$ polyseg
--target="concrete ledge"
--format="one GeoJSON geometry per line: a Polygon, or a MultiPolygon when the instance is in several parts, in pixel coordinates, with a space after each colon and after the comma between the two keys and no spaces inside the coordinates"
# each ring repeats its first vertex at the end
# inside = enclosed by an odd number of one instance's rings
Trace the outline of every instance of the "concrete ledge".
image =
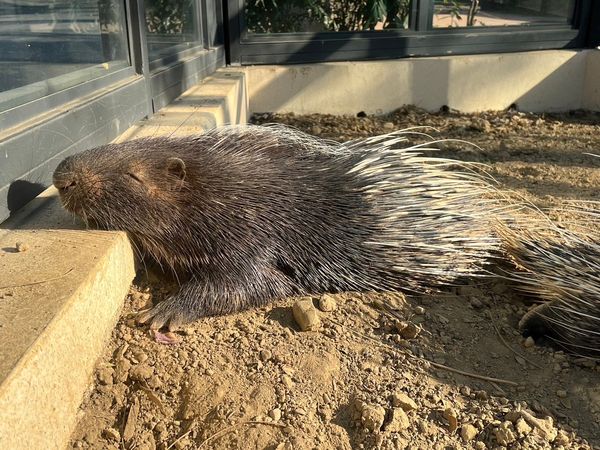
{"type": "MultiPolygon", "coordinates": [[[[533,52],[418,58],[382,61],[352,62],[281,66],[258,66],[246,68],[250,108],[250,112],[293,112],[297,114],[321,113],[354,115],[361,111],[371,114],[384,114],[407,104],[415,105],[431,111],[437,111],[443,105],[465,112],[505,109],[515,102],[523,111],[563,111],[596,105],[584,102],[587,59],[597,51],[552,50],[533,52]]],[[[600,75],[595,68],[589,67],[594,73],[587,76],[587,83],[598,86],[596,81],[600,75]]]]}
{"type": "MultiPolygon", "coordinates": [[[[124,233],[85,230],[61,208],[55,188],[49,188],[12,218],[0,225],[0,449],[63,449],[67,444],[76,421],[77,409],[90,382],[95,363],[112,331],[135,272],[134,257],[129,241],[124,233]],[[24,251],[17,251],[17,242],[29,247],[24,251]]],[[[133,127],[120,137],[119,141],[145,136],[196,134],[217,125],[246,122],[247,102],[243,72],[224,70],[192,88],[152,118],[133,127]]]]}
{"type": "Polygon", "coordinates": [[[582,106],[584,109],[600,111],[600,49],[590,50],[588,54],[586,68],[584,83],[583,104],[582,106]]]}

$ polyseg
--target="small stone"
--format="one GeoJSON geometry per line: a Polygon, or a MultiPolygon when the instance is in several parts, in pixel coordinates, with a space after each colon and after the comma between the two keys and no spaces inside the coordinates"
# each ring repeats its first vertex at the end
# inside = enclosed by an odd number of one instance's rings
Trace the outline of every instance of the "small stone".
{"type": "Polygon", "coordinates": [[[477,428],[473,425],[468,423],[467,424],[463,424],[461,427],[460,434],[463,440],[468,442],[474,440],[478,433],[478,432],[477,428]]]}
{"type": "Polygon", "coordinates": [[[550,416],[544,419],[538,419],[528,412],[523,410],[520,413],[525,421],[534,428],[534,432],[543,439],[551,443],[557,436],[557,431],[553,424],[553,420],[550,416]]]}
{"type": "Polygon", "coordinates": [[[192,446],[192,441],[187,437],[184,438],[180,440],[177,440],[174,444],[174,448],[177,450],[183,450],[192,446]]]}
{"type": "Polygon", "coordinates": [[[133,380],[138,381],[143,381],[150,378],[154,374],[153,368],[145,364],[140,364],[133,367],[130,371],[130,376],[133,380]]]}
{"type": "Polygon", "coordinates": [[[392,403],[394,407],[399,407],[403,409],[403,410],[407,412],[412,410],[416,410],[418,407],[416,403],[409,396],[402,392],[398,392],[393,394],[392,399],[392,403]]]}
{"type": "Polygon", "coordinates": [[[117,442],[121,440],[121,436],[118,430],[117,430],[113,428],[106,428],[102,433],[102,434],[106,439],[111,440],[117,441],[117,442]]]}
{"type": "Polygon", "coordinates": [[[283,375],[281,378],[282,383],[283,383],[286,388],[291,390],[294,386],[294,383],[292,379],[289,375],[283,375]]]}
{"type": "Polygon", "coordinates": [[[104,368],[99,370],[97,375],[98,377],[99,382],[104,385],[112,385],[114,380],[114,375],[115,371],[111,368],[104,368]]]}
{"type": "Polygon", "coordinates": [[[408,340],[416,338],[419,335],[421,331],[420,327],[412,322],[400,321],[396,323],[396,328],[398,332],[403,338],[408,340]]]}
{"type": "Polygon", "coordinates": [[[148,356],[143,350],[139,349],[134,349],[132,352],[133,356],[138,363],[143,363],[148,360],[148,356]]]}
{"type": "Polygon", "coordinates": [[[155,425],[154,429],[158,434],[163,435],[167,433],[167,427],[165,423],[163,422],[159,422],[155,425]]]}
{"type": "Polygon", "coordinates": [[[523,341],[523,346],[526,348],[530,348],[534,346],[535,346],[535,340],[530,336],[523,341]]]}
{"type": "Polygon", "coordinates": [[[557,390],[556,393],[557,397],[561,398],[565,398],[569,395],[568,394],[566,390],[557,390]]]}
{"type": "Polygon", "coordinates": [[[293,447],[291,443],[289,442],[280,442],[275,448],[275,450],[293,450],[293,447]]]}
{"type": "Polygon", "coordinates": [[[401,408],[393,408],[390,415],[390,420],[386,427],[386,431],[393,432],[399,432],[406,429],[410,426],[410,421],[405,411],[401,408]]]}
{"type": "Polygon", "coordinates": [[[131,363],[126,359],[122,358],[118,360],[118,361],[115,367],[115,377],[114,377],[117,382],[125,382],[129,375],[129,371],[131,367],[131,363]]]}
{"type": "Polygon", "coordinates": [[[281,409],[277,408],[275,408],[269,412],[269,416],[276,422],[280,420],[282,416],[282,412],[281,409]]]}
{"type": "Polygon", "coordinates": [[[259,354],[261,361],[265,362],[271,359],[272,357],[272,352],[269,350],[261,350],[259,354]]]}
{"type": "Polygon", "coordinates": [[[30,246],[22,242],[17,242],[15,247],[16,247],[17,252],[24,252],[28,250],[30,246]]]}
{"type": "Polygon", "coordinates": [[[515,423],[515,430],[520,436],[524,436],[528,434],[532,431],[532,429],[523,418],[519,418],[515,423]]]}
{"type": "Polygon", "coordinates": [[[477,298],[473,297],[470,301],[470,305],[475,309],[480,309],[484,306],[482,302],[477,298]]]}
{"type": "Polygon", "coordinates": [[[423,315],[425,312],[425,308],[422,307],[422,306],[418,306],[414,308],[414,313],[417,315],[423,315]]]}
{"type": "Polygon", "coordinates": [[[319,302],[319,309],[322,311],[326,312],[330,312],[336,309],[337,305],[337,304],[335,300],[332,295],[326,294],[325,294],[320,297],[319,302]]]}
{"type": "Polygon", "coordinates": [[[449,429],[450,433],[454,432],[458,427],[458,420],[456,412],[453,408],[449,407],[445,409],[443,413],[443,417],[448,421],[449,425],[449,429]]]}
{"type": "Polygon", "coordinates": [[[365,428],[370,431],[375,432],[379,432],[382,426],[385,419],[386,411],[382,406],[376,405],[362,405],[361,420],[365,428]]]}
{"type": "Polygon", "coordinates": [[[386,130],[390,130],[390,131],[395,129],[395,126],[393,122],[386,122],[383,124],[383,128],[386,130]]]}
{"type": "Polygon", "coordinates": [[[312,299],[308,298],[303,298],[295,302],[293,306],[293,315],[297,323],[302,331],[312,331],[317,330],[320,326],[320,320],[317,311],[312,302],[312,299]]]}
{"type": "Polygon", "coordinates": [[[311,133],[314,135],[320,135],[322,133],[322,129],[318,125],[314,125],[311,129],[311,133]]]}
{"type": "Polygon", "coordinates": [[[560,446],[561,445],[567,447],[571,442],[569,435],[563,430],[559,430],[557,435],[553,442],[554,445],[560,446]]]}
{"type": "Polygon", "coordinates": [[[511,428],[512,424],[508,420],[495,430],[496,439],[499,445],[507,446],[517,440],[516,436],[511,428]]]}

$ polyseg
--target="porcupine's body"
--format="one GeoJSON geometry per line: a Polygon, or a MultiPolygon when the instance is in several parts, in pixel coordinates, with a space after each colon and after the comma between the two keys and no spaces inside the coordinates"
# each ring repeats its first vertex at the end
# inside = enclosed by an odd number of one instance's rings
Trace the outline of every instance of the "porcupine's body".
{"type": "Polygon", "coordinates": [[[172,327],[208,315],[222,314],[259,305],[290,294],[375,290],[420,290],[449,283],[462,276],[479,272],[500,244],[490,231],[489,207],[483,197],[489,187],[465,166],[462,171],[447,170],[447,160],[419,156],[417,148],[404,150],[392,148],[405,140],[402,132],[345,144],[326,142],[284,127],[242,126],[216,129],[199,136],[179,139],[146,139],[92,149],[64,160],[53,175],[65,207],[103,228],[126,230],[138,246],[186,280],[177,294],[156,306],[142,318],[157,327],[168,324],[172,327]]]}
{"type": "Polygon", "coordinates": [[[577,207],[566,210],[575,217],[578,230],[560,227],[539,211],[529,210],[527,214],[514,217],[501,224],[497,230],[506,254],[511,256],[518,267],[507,274],[507,278],[515,282],[515,287],[543,302],[522,318],[519,325],[526,335],[548,338],[556,346],[581,355],[600,357],[600,203],[592,202],[583,207],[577,207]]]}

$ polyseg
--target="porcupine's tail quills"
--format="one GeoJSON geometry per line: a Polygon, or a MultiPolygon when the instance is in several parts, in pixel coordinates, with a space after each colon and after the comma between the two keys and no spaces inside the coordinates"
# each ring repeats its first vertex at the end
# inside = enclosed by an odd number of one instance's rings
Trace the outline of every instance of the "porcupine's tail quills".
{"type": "Polygon", "coordinates": [[[497,230],[506,252],[514,261],[516,268],[506,275],[524,293],[543,302],[531,310],[521,319],[520,326],[524,333],[535,338],[544,337],[557,346],[581,355],[600,357],[600,203],[591,202],[584,206],[569,210],[577,219],[570,225],[577,226],[576,230],[562,228],[538,211],[529,211],[526,216],[516,216],[508,222],[501,223],[497,230]]]}
{"type": "Polygon", "coordinates": [[[371,203],[374,216],[379,218],[377,239],[366,243],[374,254],[386,255],[383,259],[393,262],[393,269],[404,284],[402,288],[416,291],[449,284],[461,277],[485,274],[485,267],[499,254],[500,240],[491,232],[490,211],[496,211],[500,214],[497,201],[492,194],[496,189],[478,164],[462,162],[424,155],[429,151],[436,151],[431,145],[440,143],[416,128],[396,132],[364,140],[352,141],[343,145],[347,152],[364,152],[365,156],[352,170],[363,183],[363,193],[371,203]],[[407,147],[399,147],[408,141],[407,136],[414,134],[427,138],[427,142],[407,147]]]}

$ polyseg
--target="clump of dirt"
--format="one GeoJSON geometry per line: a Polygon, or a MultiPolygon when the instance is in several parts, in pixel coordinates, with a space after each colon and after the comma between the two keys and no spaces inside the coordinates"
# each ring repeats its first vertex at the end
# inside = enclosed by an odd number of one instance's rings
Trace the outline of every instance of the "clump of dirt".
{"type": "MultiPolygon", "coordinates": [[[[587,449],[600,445],[600,364],[539,345],[520,336],[516,324],[528,308],[515,291],[500,282],[487,281],[451,288],[442,293],[406,297],[396,293],[348,293],[320,298],[286,299],[263,308],[227,316],[200,320],[163,343],[135,322],[135,313],[165,298],[174,287],[145,272],[136,279],[110,343],[98,366],[71,443],[73,448],[140,449],[373,449],[501,449],[587,449]]],[[[438,127],[440,136],[474,141],[481,149],[455,142],[442,145],[441,155],[488,163],[491,173],[504,185],[521,191],[539,204],[558,205],[563,199],[599,200],[600,160],[583,154],[600,152],[600,116],[592,114],[535,115],[512,112],[465,115],[451,112],[432,114],[407,106],[387,117],[280,116],[262,113],[255,122],[283,122],[324,137],[345,140],[417,125],[438,127]]]]}

